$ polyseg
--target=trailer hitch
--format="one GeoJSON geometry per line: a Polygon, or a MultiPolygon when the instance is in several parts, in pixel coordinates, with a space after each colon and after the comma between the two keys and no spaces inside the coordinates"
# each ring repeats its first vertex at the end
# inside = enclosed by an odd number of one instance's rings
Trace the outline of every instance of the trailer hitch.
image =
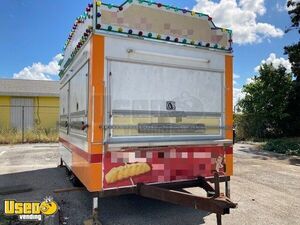
{"type": "Polygon", "coordinates": [[[202,177],[198,178],[197,183],[197,187],[202,187],[207,193],[207,197],[204,197],[184,192],[180,189],[189,187],[196,187],[196,186],[188,186],[189,182],[179,184],[172,187],[170,190],[167,185],[149,185],[141,183],[137,184],[136,194],[144,197],[158,200],[171,203],[188,207],[191,207],[195,209],[216,213],[217,219],[217,225],[222,225],[221,216],[230,213],[230,209],[236,208],[237,204],[232,202],[228,197],[223,194],[220,194],[220,189],[219,185],[220,179],[218,173],[215,173],[214,179],[215,183],[215,189],[202,177]]]}

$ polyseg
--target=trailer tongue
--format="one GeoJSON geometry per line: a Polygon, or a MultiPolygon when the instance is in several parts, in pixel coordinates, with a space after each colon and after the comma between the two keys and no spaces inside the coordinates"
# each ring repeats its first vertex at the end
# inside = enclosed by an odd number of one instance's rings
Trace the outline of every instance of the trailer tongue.
{"type": "MultiPolygon", "coordinates": [[[[218,221],[217,225],[221,225],[221,220],[219,219],[220,215],[229,214],[231,208],[236,208],[237,204],[233,203],[228,197],[220,194],[219,189],[219,183],[215,183],[215,188],[212,188],[208,182],[204,178],[200,178],[192,182],[184,182],[176,184],[176,183],[166,186],[138,184],[137,189],[137,194],[146,197],[184,206],[191,207],[195,209],[202,210],[218,214],[217,215],[218,221]],[[183,188],[189,188],[192,187],[199,187],[204,189],[209,197],[204,197],[198,196],[182,191],[183,188]]],[[[217,174],[216,181],[219,179],[217,174]]]]}
{"type": "Polygon", "coordinates": [[[64,58],[61,62],[61,77],[60,148],[62,161],[72,173],[73,180],[79,180],[91,192],[95,193],[94,208],[97,209],[98,197],[103,197],[129,193],[217,213],[217,222],[221,225],[221,215],[228,214],[231,208],[237,207],[230,200],[229,181],[233,174],[232,89],[233,64],[231,30],[217,27],[209,15],[145,0],[128,0],[120,6],[95,1],[87,7],[83,15],[77,18],[64,48],[64,58]],[[188,187],[202,187],[207,193],[207,197],[196,196],[181,189],[188,187]],[[220,194],[219,182],[225,182],[225,195],[220,194]]]}
{"type": "Polygon", "coordinates": [[[144,197],[158,200],[188,207],[194,208],[194,209],[207,211],[216,214],[217,221],[217,225],[222,225],[221,215],[230,214],[230,209],[234,209],[238,205],[230,200],[230,193],[229,186],[230,177],[219,177],[219,175],[216,171],[213,178],[209,178],[199,177],[198,179],[186,181],[168,183],[158,184],[146,184],[140,183],[133,187],[124,188],[120,189],[113,189],[104,191],[100,193],[99,197],[102,198],[122,195],[127,194],[135,194],[144,197]],[[199,187],[206,191],[208,197],[205,197],[193,194],[184,189],[191,188],[199,187]],[[220,192],[220,183],[225,181],[225,194],[220,192]],[[210,183],[214,183],[214,187],[211,186],[210,183]]]}

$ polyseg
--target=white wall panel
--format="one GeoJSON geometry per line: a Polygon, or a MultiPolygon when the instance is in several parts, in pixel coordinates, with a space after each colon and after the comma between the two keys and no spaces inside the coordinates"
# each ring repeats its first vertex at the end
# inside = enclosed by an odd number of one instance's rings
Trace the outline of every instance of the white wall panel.
{"type": "Polygon", "coordinates": [[[88,72],[88,63],[86,63],[76,74],[70,81],[70,113],[86,110],[87,102],[87,86],[88,76],[87,78],[88,72]]]}
{"type": "Polygon", "coordinates": [[[119,62],[112,61],[111,64],[111,88],[112,110],[135,110],[158,111],[167,111],[166,104],[169,101],[174,101],[176,105],[176,111],[193,112],[207,112],[222,113],[222,75],[221,73],[187,69],[170,67],[119,62]]]}
{"type": "Polygon", "coordinates": [[[68,113],[68,84],[66,84],[60,91],[60,115],[67,115],[68,113]]]}
{"type": "Polygon", "coordinates": [[[185,46],[170,44],[163,42],[147,41],[136,39],[109,36],[105,38],[105,50],[106,58],[113,58],[122,59],[126,61],[131,60],[136,60],[146,62],[173,65],[187,67],[202,68],[208,70],[217,70],[224,71],[225,66],[224,53],[220,52],[193,48],[185,46]],[[148,54],[135,54],[135,52],[150,53],[148,54]],[[152,53],[156,54],[160,54],[162,56],[151,56],[152,53]],[[195,60],[181,59],[179,58],[186,58],[197,59],[195,60]],[[133,53],[128,53],[128,50],[133,50],[133,53]],[[210,61],[207,63],[203,61],[210,61]],[[165,57],[169,55],[171,57],[165,57]],[[172,56],[177,56],[173,58],[172,56]]]}

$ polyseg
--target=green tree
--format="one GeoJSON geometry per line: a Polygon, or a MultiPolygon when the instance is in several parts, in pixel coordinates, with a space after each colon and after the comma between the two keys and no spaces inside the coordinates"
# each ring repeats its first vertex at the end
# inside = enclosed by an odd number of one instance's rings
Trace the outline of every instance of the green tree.
{"type": "Polygon", "coordinates": [[[287,2],[287,6],[289,10],[288,11],[289,16],[290,15],[292,25],[291,23],[290,27],[287,30],[286,32],[288,32],[292,30],[298,30],[299,34],[300,32],[300,4],[299,0],[288,0],[287,2]]]}
{"type": "MultiPolygon", "coordinates": [[[[284,48],[285,54],[287,54],[292,65],[292,70],[294,75],[299,82],[300,82],[300,42],[298,39],[298,43],[292,44],[294,45],[287,46],[284,48]]],[[[290,15],[291,23],[291,24],[287,30],[286,28],[286,33],[292,31],[298,31],[299,35],[300,33],[300,1],[293,0],[289,0],[287,3],[287,7],[289,8],[288,14],[290,15]]]]}
{"type": "Polygon", "coordinates": [[[252,82],[243,86],[243,91],[246,96],[237,103],[238,111],[241,112],[240,116],[237,121],[237,134],[242,134],[246,138],[255,138],[278,137],[285,136],[285,122],[290,115],[287,112],[288,100],[290,92],[292,88],[292,75],[287,73],[285,68],[281,66],[277,69],[271,64],[263,64],[259,70],[259,75],[253,78],[252,82]]]}
{"type": "Polygon", "coordinates": [[[296,44],[294,44],[289,46],[285,46],[284,49],[284,54],[288,55],[288,58],[292,66],[292,71],[297,81],[300,82],[300,41],[296,44]]]}
{"type": "MultiPolygon", "coordinates": [[[[299,39],[297,43],[284,47],[284,53],[288,55],[289,60],[292,66],[292,71],[295,78],[293,82],[293,87],[289,97],[289,104],[287,110],[291,116],[286,123],[286,130],[289,136],[300,136],[300,42],[299,39]]],[[[300,33],[300,2],[295,0],[290,0],[287,2],[287,6],[289,9],[288,14],[290,15],[291,23],[289,27],[286,32],[298,31],[299,35],[300,33]]]]}

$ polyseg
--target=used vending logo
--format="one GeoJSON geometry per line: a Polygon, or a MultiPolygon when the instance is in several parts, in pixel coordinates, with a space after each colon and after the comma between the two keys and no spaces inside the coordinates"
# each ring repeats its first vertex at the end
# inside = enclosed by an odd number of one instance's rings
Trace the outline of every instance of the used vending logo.
{"type": "Polygon", "coordinates": [[[54,201],[52,197],[47,197],[41,202],[34,202],[22,201],[8,200],[4,200],[4,214],[8,216],[12,216],[15,215],[19,216],[20,221],[21,220],[37,220],[41,221],[42,217],[42,215],[49,216],[54,215],[58,210],[58,204],[54,201]]]}

